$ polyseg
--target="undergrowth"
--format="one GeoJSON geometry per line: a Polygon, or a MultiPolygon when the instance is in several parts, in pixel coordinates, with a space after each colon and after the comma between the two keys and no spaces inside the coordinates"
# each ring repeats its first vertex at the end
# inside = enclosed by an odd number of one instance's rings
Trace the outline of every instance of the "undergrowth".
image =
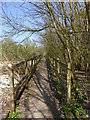
{"type": "Polygon", "coordinates": [[[19,105],[19,101],[18,99],[15,103],[15,107],[16,109],[14,113],[11,109],[8,117],[6,120],[16,120],[21,114],[20,110],[19,112],[17,108],[19,105]]]}

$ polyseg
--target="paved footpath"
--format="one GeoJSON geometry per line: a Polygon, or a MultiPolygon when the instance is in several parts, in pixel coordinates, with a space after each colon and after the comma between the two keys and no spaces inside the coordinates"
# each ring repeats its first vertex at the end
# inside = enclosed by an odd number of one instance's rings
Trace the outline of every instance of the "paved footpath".
{"type": "Polygon", "coordinates": [[[41,118],[45,119],[50,118],[55,118],[60,119],[60,116],[58,110],[57,111],[58,105],[58,100],[55,99],[51,90],[50,91],[50,87],[49,83],[47,70],[46,63],[45,59],[42,59],[40,64],[35,73],[33,76],[33,77],[30,81],[28,85],[28,89],[26,89],[20,99],[20,103],[18,109],[23,113],[20,116],[20,118],[41,118]]]}

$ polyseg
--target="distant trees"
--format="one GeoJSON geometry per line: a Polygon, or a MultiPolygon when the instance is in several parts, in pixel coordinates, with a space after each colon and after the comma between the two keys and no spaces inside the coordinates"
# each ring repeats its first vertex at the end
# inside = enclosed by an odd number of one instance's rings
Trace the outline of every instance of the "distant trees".
{"type": "Polygon", "coordinates": [[[14,60],[14,62],[21,61],[27,59],[28,59],[32,56],[30,55],[36,54],[40,54],[40,51],[43,51],[41,49],[43,48],[37,47],[33,46],[35,45],[30,45],[30,43],[20,44],[18,44],[7,38],[5,38],[5,39],[2,43],[2,57],[4,61],[9,61],[13,62],[14,60]]]}

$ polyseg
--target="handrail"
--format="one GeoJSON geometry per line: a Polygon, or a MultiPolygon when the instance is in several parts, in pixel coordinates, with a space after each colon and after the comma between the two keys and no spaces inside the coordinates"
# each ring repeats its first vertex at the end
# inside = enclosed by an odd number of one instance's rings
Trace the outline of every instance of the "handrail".
{"type": "Polygon", "coordinates": [[[59,59],[52,58],[57,62],[59,62],[59,63],[64,65],[67,66],[67,64],[61,61],[59,61],[59,59]]]}
{"type": "Polygon", "coordinates": [[[32,76],[35,70],[37,65],[40,61],[41,59],[41,55],[36,56],[30,57],[30,59],[25,60],[16,64],[8,64],[9,74],[9,80],[10,86],[11,100],[11,110],[14,111],[15,111],[15,102],[20,96],[23,90],[27,85],[29,81],[29,80],[32,76]],[[23,77],[18,80],[18,83],[15,87],[14,84],[14,80],[16,79],[13,79],[17,76],[18,77],[19,76],[17,72],[16,73],[15,69],[21,66],[24,65],[25,66],[24,71],[25,69],[24,73],[25,73],[23,77]],[[30,69],[28,73],[28,63],[30,60],[29,66],[30,64],[30,69]]]}
{"type": "Polygon", "coordinates": [[[24,64],[24,63],[34,59],[35,60],[38,58],[36,57],[41,57],[41,55],[37,55],[39,56],[30,57],[29,59],[25,60],[13,65],[13,68],[18,67],[24,64]]]}
{"type": "MultiPolygon", "coordinates": [[[[61,76],[59,75],[63,75],[63,70],[65,69],[67,69],[67,64],[59,60],[59,58],[55,58],[50,56],[48,56],[49,67],[50,65],[53,71],[53,76],[56,76],[57,77],[57,81],[59,85],[60,84],[60,80],[61,76]],[[63,66],[63,67],[62,68],[62,66],[63,66]]],[[[65,71],[66,71],[67,70],[65,70],[65,71]]]]}

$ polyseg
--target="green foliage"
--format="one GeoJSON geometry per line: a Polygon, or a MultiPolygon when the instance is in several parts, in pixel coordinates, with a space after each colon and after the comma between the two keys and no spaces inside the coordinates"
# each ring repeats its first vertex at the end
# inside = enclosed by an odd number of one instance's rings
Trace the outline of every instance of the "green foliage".
{"type": "Polygon", "coordinates": [[[15,112],[11,111],[10,110],[9,117],[5,120],[15,120],[21,115],[21,111],[20,113],[17,108],[19,104],[19,100],[18,99],[15,103],[16,112],[15,110],[15,112]]]}
{"type": "Polygon", "coordinates": [[[73,95],[71,102],[71,103],[66,104],[68,105],[64,105],[63,104],[62,109],[65,113],[66,116],[68,116],[68,114],[72,114],[76,116],[82,116],[86,115],[86,111],[83,109],[82,104],[83,100],[82,99],[78,99],[76,100],[73,95]]]}
{"type": "Polygon", "coordinates": [[[21,60],[29,59],[31,55],[35,54],[38,55],[36,54],[41,54],[43,51],[43,47],[37,47],[33,45],[29,44],[31,43],[18,44],[7,38],[5,38],[2,44],[2,54],[3,60],[12,61],[23,61],[21,60]]]}
{"type": "Polygon", "coordinates": [[[13,120],[14,120],[20,116],[21,112],[18,112],[17,108],[16,111],[17,112],[10,111],[8,119],[7,120],[9,119],[10,120],[10,119],[13,120]]]}
{"type": "Polygon", "coordinates": [[[86,113],[84,109],[82,108],[82,104],[81,104],[83,101],[83,99],[80,99],[76,100],[72,100],[72,105],[71,103],[72,111],[76,116],[80,115],[81,116],[86,115],[86,113]]]}
{"type": "Polygon", "coordinates": [[[68,107],[65,105],[63,105],[62,108],[65,112],[67,114],[69,114],[72,110],[72,108],[68,106],[68,107]]]}
{"type": "Polygon", "coordinates": [[[17,108],[19,104],[19,100],[18,99],[15,103],[16,108],[17,108]]]}
{"type": "Polygon", "coordinates": [[[88,82],[87,84],[87,80],[83,80],[83,81],[82,85],[78,80],[76,83],[76,91],[78,94],[78,102],[79,100],[81,104],[82,103],[85,102],[83,101],[87,99],[87,94],[85,90],[84,89],[84,93],[83,95],[83,90],[84,88],[83,87],[87,86],[88,82]]]}

